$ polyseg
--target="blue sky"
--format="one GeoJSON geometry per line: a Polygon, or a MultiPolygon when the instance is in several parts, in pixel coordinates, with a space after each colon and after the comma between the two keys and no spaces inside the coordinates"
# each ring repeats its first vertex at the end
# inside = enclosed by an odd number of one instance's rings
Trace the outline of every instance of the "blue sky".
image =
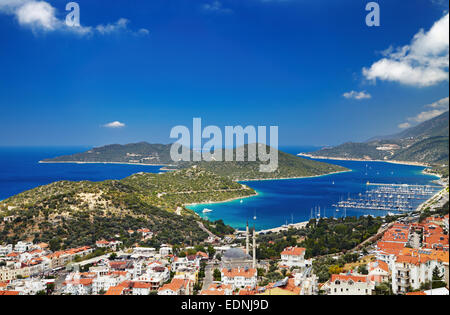
{"type": "Polygon", "coordinates": [[[368,28],[365,23],[367,1],[343,0],[149,0],[79,0],[81,27],[76,30],[64,26],[66,1],[0,0],[0,145],[97,145],[143,141],[169,143],[170,129],[177,124],[192,126],[192,117],[202,117],[204,125],[279,125],[280,145],[324,145],[365,140],[373,136],[394,133],[448,109],[448,2],[436,0],[378,0],[381,11],[381,26],[368,28]]]}

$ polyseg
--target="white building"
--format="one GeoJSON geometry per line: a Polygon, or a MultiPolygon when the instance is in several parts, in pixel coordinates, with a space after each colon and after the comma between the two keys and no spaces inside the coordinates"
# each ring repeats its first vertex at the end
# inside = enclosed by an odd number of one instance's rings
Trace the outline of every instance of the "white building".
{"type": "Polygon", "coordinates": [[[256,287],[257,283],[257,270],[252,268],[223,268],[221,273],[222,279],[222,283],[225,285],[232,285],[233,289],[238,288],[242,288],[249,287],[252,289],[256,287]]]}
{"type": "Polygon", "coordinates": [[[186,279],[174,278],[170,283],[166,284],[158,290],[158,295],[188,295],[192,294],[192,288],[193,284],[192,281],[186,279]]]}
{"type": "Polygon", "coordinates": [[[416,250],[407,248],[399,255],[392,269],[392,288],[394,294],[402,294],[407,293],[410,287],[414,290],[420,289],[420,286],[425,283],[432,281],[433,275],[433,270],[437,267],[441,275],[444,276],[448,270],[445,265],[448,264],[449,257],[447,252],[431,250],[416,250]]]}
{"type": "Polygon", "coordinates": [[[372,262],[369,263],[368,268],[369,274],[368,272],[369,278],[370,280],[378,284],[380,283],[387,282],[389,281],[390,271],[388,264],[386,262],[379,260],[372,262]]]}
{"type": "Polygon", "coordinates": [[[305,260],[305,253],[306,249],[298,247],[294,246],[296,247],[288,247],[284,249],[281,253],[281,261],[280,265],[288,268],[295,267],[303,268],[310,265],[312,263],[309,261],[305,260]]]}
{"type": "Polygon", "coordinates": [[[5,246],[0,246],[0,257],[6,256],[6,255],[10,254],[13,250],[13,245],[11,244],[9,244],[5,246]]]}
{"type": "Polygon", "coordinates": [[[171,254],[172,254],[172,247],[171,247],[168,245],[163,245],[160,247],[159,254],[163,257],[167,256],[171,254]]]}
{"type": "Polygon", "coordinates": [[[375,288],[375,284],[366,276],[341,275],[333,274],[331,280],[327,283],[325,288],[327,291],[328,295],[372,295],[372,292],[375,288]]]}
{"type": "Polygon", "coordinates": [[[25,252],[29,250],[33,247],[33,243],[29,242],[24,242],[20,241],[15,245],[14,250],[17,252],[21,252],[19,253],[25,252]]]}
{"type": "Polygon", "coordinates": [[[133,283],[132,294],[135,295],[149,295],[152,290],[152,285],[151,283],[143,282],[135,282],[133,283]]]}

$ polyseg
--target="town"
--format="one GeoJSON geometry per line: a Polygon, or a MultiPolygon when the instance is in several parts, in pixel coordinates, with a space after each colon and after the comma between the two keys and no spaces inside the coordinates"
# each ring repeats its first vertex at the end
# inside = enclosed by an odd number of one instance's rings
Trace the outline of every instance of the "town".
{"type": "MultiPolygon", "coordinates": [[[[318,221],[312,220],[305,226],[290,227],[277,233],[256,232],[247,225],[246,231],[239,231],[221,238],[211,235],[201,245],[184,247],[174,244],[161,244],[160,248],[140,247],[125,248],[120,240],[97,240],[95,245],[52,251],[47,243],[33,243],[25,241],[0,245],[0,295],[228,295],[380,295],[448,295],[449,271],[449,239],[448,190],[419,216],[402,215],[391,221],[383,223],[378,232],[351,251],[312,257],[307,249],[296,245],[285,247],[276,258],[265,259],[262,253],[263,246],[275,246],[274,240],[266,242],[265,237],[276,235],[282,239],[290,238],[282,234],[297,233],[320,223],[322,219],[318,221]],[[327,270],[325,277],[321,271],[324,265],[327,270]]],[[[144,240],[150,240],[154,235],[148,228],[142,228],[128,233],[137,234],[144,240]]]]}

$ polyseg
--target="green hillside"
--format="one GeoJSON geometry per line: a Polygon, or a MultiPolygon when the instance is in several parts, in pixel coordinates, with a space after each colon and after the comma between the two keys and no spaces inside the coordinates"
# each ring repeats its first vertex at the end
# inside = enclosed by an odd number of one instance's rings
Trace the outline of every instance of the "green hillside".
{"type": "Polygon", "coordinates": [[[170,157],[170,151],[171,145],[157,144],[150,144],[146,142],[136,143],[123,145],[117,144],[108,145],[92,149],[88,151],[71,155],[59,156],[59,157],[44,159],[43,162],[104,162],[127,163],[137,163],[159,165],[164,165],[173,163],[170,157]]]}
{"type": "Polygon", "coordinates": [[[442,164],[448,162],[449,141],[449,137],[431,137],[418,142],[396,153],[391,159],[402,161],[413,161],[417,162],[438,163],[442,164]]]}
{"type": "MultiPolygon", "coordinates": [[[[222,176],[235,180],[248,180],[261,179],[284,178],[289,178],[315,176],[327,174],[334,172],[346,171],[347,169],[343,167],[331,164],[319,162],[298,157],[281,151],[277,151],[278,157],[278,168],[273,172],[260,172],[260,164],[268,164],[268,162],[261,162],[257,157],[255,161],[249,161],[248,154],[248,144],[245,147],[244,162],[235,161],[225,162],[210,161],[196,162],[200,167],[208,170],[222,176]]],[[[265,150],[269,153],[269,147],[263,144],[259,144],[259,150],[265,150]]],[[[236,154],[236,149],[232,149],[232,153],[235,160],[236,154]]],[[[185,167],[187,164],[181,164],[180,167],[185,167]]]]}
{"type": "Polygon", "coordinates": [[[447,111],[439,116],[412,127],[400,133],[394,135],[382,137],[376,137],[364,143],[347,143],[333,147],[322,149],[308,154],[312,156],[317,156],[356,159],[409,161],[414,162],[427,163],[438,168],[447,167],[449,158],[448,152],[449,126],[449,112],[447,111]]]}
{"type": "MultiPolygon", "coordinates": [[[[339,171],[344,171],[345,168],[338,166],[304,159],[278,150],[278,168],[275,172],[265,173],[259,171],[260,161],[249,161],[248,156],[248,145],[245,146],[245,155],[244,162],[236,162],[236,150],[232,150],[233,157],[234,162],[224,162],[225,158],[222,158],[223,162],[175,162],[170,159],[170,145],[151,144],[144,142],[125,145],[110,145],[90,150],[87,152],[47,159],[43,162],[105,162],[155,164],[170,165],[171,168],[180,169],[197,165],[205,169],[215,173],[235,180],[252,179],[283,178],[300,177],[322,175],[339,171]]],[[[262,144],[259,146],[269,152],[269,147],[262,144]]],[[[191,152],[191,155],[200,153],[195,153],[191,152]]]]}
{"type": "MultiPolygon", "coordinates": [[[[256,194],[251,188],[199,168],[190,168],[163,174],[150,174],[144,173],[136,174],[119,181],[90,182],[86,181],[78,182],[62,181],[39,187],[14,196],[0,203],[0,242],[12,243],[24,239],[48,242],[56,237],[65,246],[92,244],[100,238],[112,239],[117,234],[126,241],[130,241],[129,229],[148,228],[156,234],[154,241],[156,245],[166,242],[173,243],[196,243],[205,239],[208,235],[197,223],[203,221],[190,210],[184,208],[183,204],[216,201],[222,201],[233,198],[250,196],[256,194]],[[13,222],[4,222],[3,217],[14,217],[13,222]]],[[[213,226],[210,222],[205,226],[213,226]]]]}

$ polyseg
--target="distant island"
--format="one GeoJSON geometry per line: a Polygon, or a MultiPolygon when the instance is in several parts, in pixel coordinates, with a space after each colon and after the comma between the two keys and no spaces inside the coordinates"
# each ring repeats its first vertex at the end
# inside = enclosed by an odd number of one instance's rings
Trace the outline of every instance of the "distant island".
{"type": "MultiPolygon", "coordinates": [[[[278,151],[278,169],[270,173],[259,172],[259,166],[262,161],[248,161],[248,146],[246,145],[244,149],[245,155],[243,162],[234,161],[230,162],[224,162],[214,161],[208,162],[204,161],[200,162],[175,162],[170,159],[170,149],[171,145],[157,144],[150,144],[146,142],[139,143],[122,145],[117,144],[94,148],[86,152],[46,159],[40,162],[47,163],[119,163],[168,166],[169,169],[179,169],[188,168],[196,165],[202,168],[222,176],[227,177],[233,180],[249,180],[270,179],[293,178],[319,176],[339,172],[348,171],[343,167],[302,158],[297,156],[280,151],[278,151]]],[[[264,149],[269,150],[268,146],[260,144],[257,146],[264,146],[264,149]]],[[[229,149],[234,151],[232,156],[236,155],[236,149],[229,149]]],[[[193,152],[190,154],[199,154],[193,152]]]]}
{"type": "Polygon", "coordinates": [[[317,158],[333,158],[361,160],[375,160],[396,161],[413,162],[432,166],[435,172],[441,175],[448,177],[449,154],[449,112],[447,111],[439,116],[407,129],[400,133],[388,136],[375,137],[365,142],[359,143],[348,142],[337,146],[324,148],[318,151],[307,153],[301,155],[317,158]]]}
{"type": "MultiPolygon", "coordinates": [[[[121,180],[109,180],[101,182],[82,181],[78,182],[62,181],[38,187],[9,198],[0,203],[0,242],[13,243],[23,239],[35,242],[60,242],[65,247],[92,244],[99,239],[114,239],[118,234],[125,243],[133,240],[128,231],[146,227],[155,233],[151,246],[157,246],[164,243],[197,243],[212,235],[220,235],[233,232],[233,228],[225,225],[221,220],[213,222],[202,219],[193,211],[185,207],[189,204],[219,202],[250,197],[257,194],[253,189],[236,181],[245,180],[274,179],[319,176],[348,170],[340,166],[309,160],[278,151],[279,163],[278,169],[272,173],[259,172],[260,161],[246,162],[184,162],[174,163],[170,159],[170,145],[141,143],[122,145],[111,145],[92,149],[86,152],[43,160],[44,163],[124,163],[154,165],[169,165],[172,171],[159,174],[139,173],[121,180]]],[[[246,150],[245,159],[249,158],[246,150]]]]}

